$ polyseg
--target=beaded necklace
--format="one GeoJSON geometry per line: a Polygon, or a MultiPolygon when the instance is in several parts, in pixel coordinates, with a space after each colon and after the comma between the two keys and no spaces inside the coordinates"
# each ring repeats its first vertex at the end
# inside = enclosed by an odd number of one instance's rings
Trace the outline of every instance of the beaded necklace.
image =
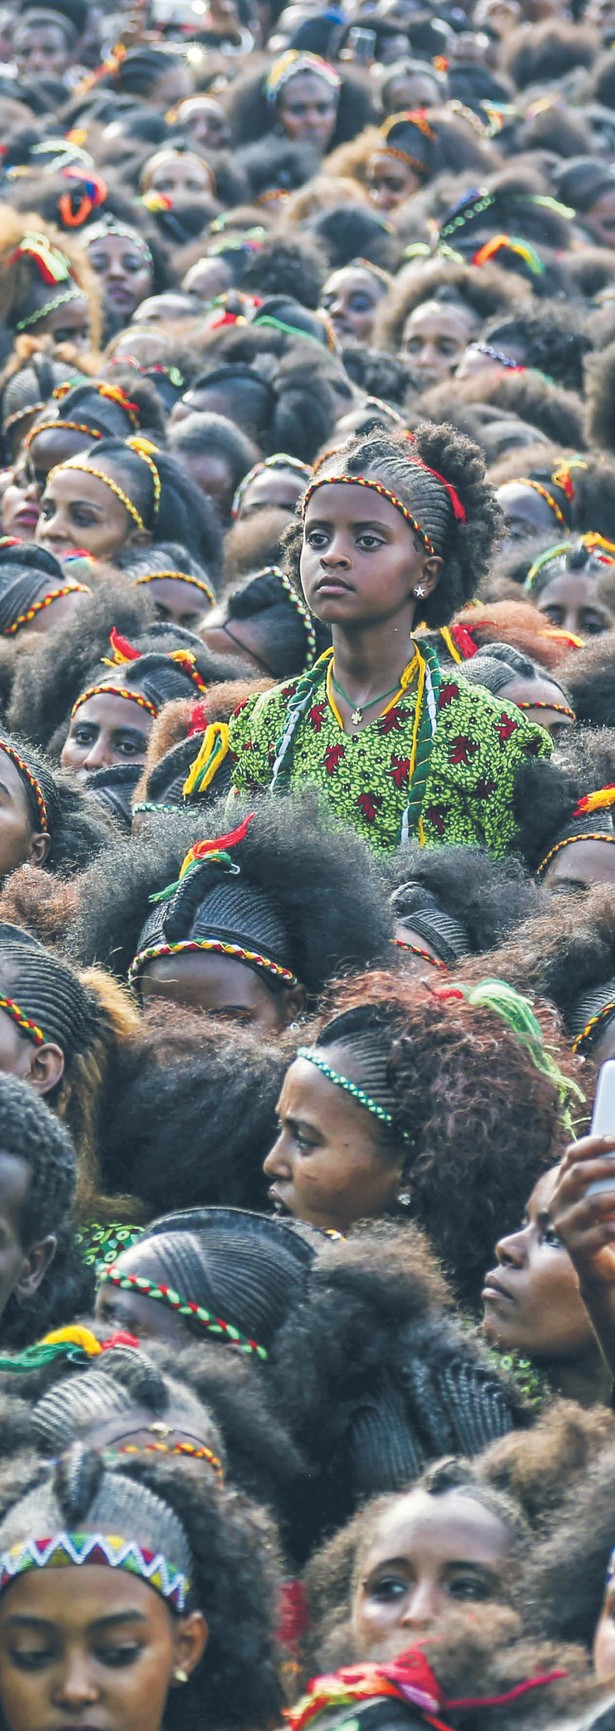
{"type": "MultiPolygon", "coordinates": [[[[400,695],[407,688],[418,664],[417,699],[411,753],[409,778],[410,794],[400,824],[400,845],[407,845],[411,834],[417,833],[420,844],[424,845],[421,813],[437,726],[437,706],[441,682],[441,672],[437,655],[430,645],[414,640],[414,656],[400,677],[400,695]]],[[[312,705],[315,690],[334,654],[333,649],[327,649],[308,672],[299,679],[286,713],[285,725],[277,746],[270,787],[270,791],[285,792],[290,783],[294,741],[298,728],[312,705]]],[[[344,726],[338,713],[332,704],[339,725],[344,726]]]]}

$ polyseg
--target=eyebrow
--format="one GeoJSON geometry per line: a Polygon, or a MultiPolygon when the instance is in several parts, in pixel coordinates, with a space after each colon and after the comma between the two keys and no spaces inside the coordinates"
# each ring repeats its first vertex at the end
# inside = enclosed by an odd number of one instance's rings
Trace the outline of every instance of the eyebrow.
{"type": "Polygon", "coordinates": [[[132,743],[141,744],[146,740],[147,734],[136,728],[132,729],[128,726],[124,727],[120,725],[111,730],[113,739],[120,739],[124,741],[128,740],[132,743]]]}
{"type": "MultiPolygon", "coordinates": [[[[353,530],[366,530],[375,529],[379,531],[388,531],[390,526],[378,519],[367,519],[351,523],[353,530]]],[[[318,527],[327,527],[331,525],[331,519],[324,517],[320,518],[312,518],[308,526],[311,528],[318,527]]]]}
{"type": "MultiPolygon", "coordinates": [[[[111,1628],[127,1622],[144,1624],[147,1620],[143,1614],[135,1610],[127,1609],[125,1611],[113,1614],[106,1617],[95,1619],[90,1626],[94,1628],[111,1628]]],[[[50,1619],[41,1618],[17,1613],[13,1613],[7,1617],[5,1626],[30,1628],[46,1630],[55,1628],[55,1623],[50,1619]]]]}

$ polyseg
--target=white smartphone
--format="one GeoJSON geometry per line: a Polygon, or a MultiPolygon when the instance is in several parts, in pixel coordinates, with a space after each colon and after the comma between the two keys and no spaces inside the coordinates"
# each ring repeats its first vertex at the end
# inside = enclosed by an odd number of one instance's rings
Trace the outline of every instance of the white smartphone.
{"type": "MultiPolygon", "coordinates": [[[[615,1136],[615,1059],[610,1059],[603,1064],[599,1071],[590,1132],[591,1136],[615,1136]]],[[[606,1179],[592,1184],[587,1188],[586,1195],[611,1192],[615,1191],[615,1150],[609,1157],[613,1160],[614,1175],[612,1179],[606,1179]]]]}

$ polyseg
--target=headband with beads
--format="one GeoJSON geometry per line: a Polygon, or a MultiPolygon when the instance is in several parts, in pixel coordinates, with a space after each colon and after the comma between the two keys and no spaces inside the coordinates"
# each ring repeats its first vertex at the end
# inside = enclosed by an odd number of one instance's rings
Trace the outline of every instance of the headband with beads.
{"type": "Polygon", "coordinates": [[[57,474],[68,470],[81,472],[91,475],[102,483],[116,496],[140,531],[147,534],[146,526],[136,506],[123,489],[115,480],[98,467],[90,463],[84,458],[77,455],[70,458],[65,462],[54,467],[50,472],[47,478],[47,484],[54,479],[57,474]]]}
{"type": "MultiPolygon", "coordinates": [[[[567,540],[546,549],[536,558],[529,570],[523,586],[526,592],[531,593],[540,574],[552,564],[557,563],[570,552],[571,542],[567,540]]],[[[615,564],[615,544],[596,532],[587,532],[578,537],[579,541],[598,562],[606,564],[615,564]]]]}
{"type": "Polygon", "coordinates": [[[70,717],[71,721],[80,708],[92,698],[98,695],[117,697],[133,702],[142,708],[155,719],[158,715],[159,709],[154,703],[141,694],[124,687],[100,684],[88,688],[78,697],[72,708],[70,717]]]}
{"type": "Polygon", "coordinates": [[[297,75],[309,73],[319,76],[330,90],[339,95],[341,79],[333,64],[314,54],[290,49],[275,61],[268,74],[263,87],[268,106],[274,106],[282,90],[289,81],[297,75]]]}
{"type": "Polygon", "coordinates": [[[56,601],[74,593],[80,592],[90,595],[91,591],[88,586],[77,582],[71,582],[50,592],[39,600],[34,602],[25,612],[19,615],[5,630],[1,635],[8,637],[15,635],[19,630],[30,624],[35,617],[48,608],[56,601]]]}
{"type": "Polygon", "coordinates": [[[163,1303],[180,1315],[198,1322],[209,1333],[241,1351],[267,1361],[268,1352],[254,1340],[246,1335],[234,1325],[210,1312],[203,1307],[181,1297],[175,1290],[139,1275],[121,1273],[115,1264],[102,1270],[100,1284],[109,1283],[125,1291],[129,1291],[163,1303]]]}
{"type": "MultiPolygon", "coordinates": [[[[184,1457],[206,1462],[212,1469],[220,1485],[224,1483],[224,1473],[221,1459],[206,1445],[197,1445],[186,1441],[173,1444],[166,1443],[160,1439],[150,1443],[140,1444],[125,1443],[118,1447],[108,1446],[104,1451],[104,1458],[111,1459],[124,1456],[145,1454],[151,1452],[184,1457]]],[[[158,1430],[158,1424],[151,1424],[146,1430],[154,1432],[158,1430]]],[[[160,1429],[166,1431],[168,1427],[163,1424],[160,1429]]]]}
{"type": "Polygon", "coordinates": [[[155,1553],[126,1538],[97,1532],[71,1532],[63,1531],[47,1537],[31,1537],[0,1553],[0,1594],[21,1574],[36,1569],[85,1566],[91,1564],[124,1570],[141,1578],[180,1613],[184,1611],[190,1585],[188,1577],[160,1552],[155,1553]]]}
{"type": "MultiPolygon", "coordinates": [[[[110,633],[110,644],[113,650],[113,657],[103,657],[103,664],[114,667],[133,663],[144,658],[144,653],[136,648],[113,626],[110,633]]],[[[173,651],[164,652],[164,658],[167,662],[174,663],[192,682],[202,695],[206,694],[207,686],[199,673],[194,652],[183,648],[179,648],[173,651]]]]}
{"type": "Polygon", "coordinates": [[[151,572],[136,578],[136,586],[160,580],[172,580],[188,584],[203,592],[212,606],[216,605],[216,597],[212,588],[206,581],[178,570],[162,570],[151,572]]]}
{"type": "Polygon", "coordinates": [[[298,474],[307,481],[311,473],[310,466],[295,458],[284,453],[276,453],[271,456],[255,464],[242,479],[237,488],[232,502],[231,515],[233,522],[237,518],[246,493],[252,482],[262,474],[270,470],[291,471],[298,474]]]}
{"type": "Polygon", "coordinates": [[[603,1024],[610,1020],[615,1014],[615,999],[611,999],[593,1016],[589,1020],[581,1032],[577,1035],[572,1043],[572,1051],[576,1056],[583,1046],[594,1041],[603,1024]]]}
{"type": "Polygon", "coordinates": [[[149,246],[138,230],[113,219],[106,218],[86,228],[85,241],[88,248],[93,244],[112,235],[119,235],[131,240],[135,246],[141,251],[150,267],[154,269],[154,260],[149,246]]]}
{"type": "MultiPolygon", "coordinates": [[[[390,503],[400,512],[423,543],[429,555],[434,555],[436,550],[428,534],[399,497],[381,483],[363,476],[346,475],[316,477],[307,489],[302,502],[301,511],[304,518],[310,500],[317,489],[325,485],[358,485],[373,490],[390,503]]],[[[412,456],[409,460],[413,465],[430,474],[443,486],[449,498],[455,520],[463,524],[467,521],[465,509],[454,486],[438,472],[422,462],[420,458],[412,456]]]]}
{"type": "Polygon", "coordinates": [[[83,291],[74,283],[72,287],[59,293],[34,312],[18,321],[14,327],[17,334],[21,334],[28,329],[38,324],[45,318],[62,306],[83,297],[83,291]]]}
{"type": "MultiPolygon", "coordinates": [[[[372,1114],[378,1121],[389,1129],[394,1126],[393,1114],[383,1107],[364,1089],[330,1066],[317,1048],[299,1047],[296,1056],[306,1061],[316,1068],[331,1082],[345,1091],[359,1104],[372,1114]]],[[[412,1140],[408,1132],[402,1130],[399,1132],[401,1140],[408,1143],[412,1140]]]]}
{"type": "Polygon", "coordinates": [[[104,437],[103,433],[89,426],[85,423],[78,423],[72,420],[58,418],[53,420],[40,422],[31,428],[23,442],[24,448],[29,450],[33,442],[39,435],[48,431],[54,432],[59,429],[73,430],[86,435],[91,442],[99,441],[104,437]]]}
{"type": "MultiPolygon", "coordinates": [[[[571,814],[571,822],[584,817],[590,817],[593,812],[607,811],[615,807],[615,783],[604,787],[582,797],[576,804],[571,814]]],[[[612,844],[615,843],[615,834],[607,831],[590,832],[570,833],[555,844],[540,863],[537,869],[537,875],[541,876],[546,870],[551,860],[567,846],[575,842],[594,840],[612,844]]]]}
{"type": "Polygon", "coordinates": [[[41,785],[30,769],[27,763],[14,748],[0,739],[0,750],[11,760],[30,788],[34,798],[41,829],[46,834],[50,834],[47,804],[41,785]]]}
{"type": "Polygon", "coordinates": [[[131,437],[126,440],[127,446],[147,465],[151,476],[154,496],[153,505],[153,514],[155,519],[159,511],[161,495],[161,484],[160,475],[154,459],[154,453],[157,453],[157,447],[149,441],[141,437],[131,437]]]}

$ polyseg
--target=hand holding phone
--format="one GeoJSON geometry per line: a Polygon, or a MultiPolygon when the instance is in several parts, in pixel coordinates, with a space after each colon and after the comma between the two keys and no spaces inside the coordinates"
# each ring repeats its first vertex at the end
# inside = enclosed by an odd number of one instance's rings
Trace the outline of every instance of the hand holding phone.
{"type": "Polygon", "coordinates": [[[615,1286],[615,1060],[609,1060],[600,1068],[590,1134],[569,1146],[560,1167],[557,1184],[549,1209],[553,1225],[571,1257],[583,1286],[597,1282],[615,1286]]]}

